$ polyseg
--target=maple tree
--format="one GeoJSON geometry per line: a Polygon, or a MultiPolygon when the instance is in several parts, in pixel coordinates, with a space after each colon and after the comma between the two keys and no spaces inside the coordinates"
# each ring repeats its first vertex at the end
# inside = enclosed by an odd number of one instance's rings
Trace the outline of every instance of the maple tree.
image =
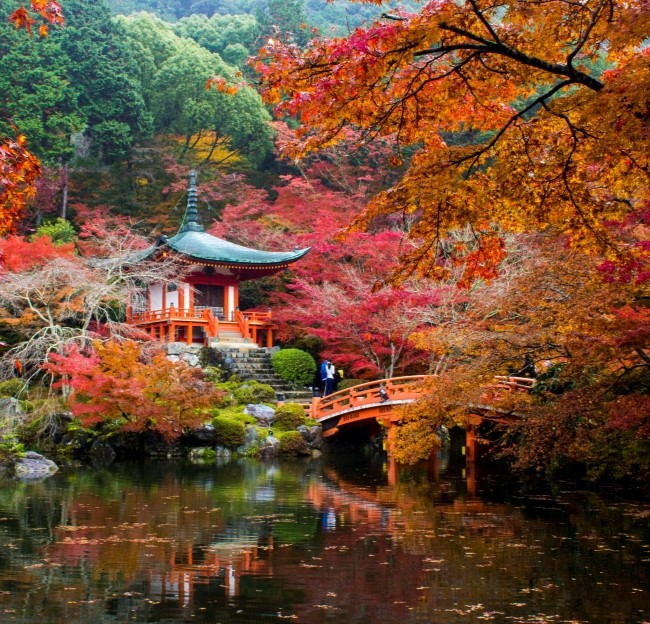
{"type": "MultiPolygon", "coordinates": [[[[0,136],[0,236],[14,232],[22,218],[27,202],[35,193],[35,182],[40,174],[40,164],[37,158],[28,150],[26,137],[12,124],[13,135],[0,136]]],[[[41,36],[47,36],[50,24],[60,25],[64,22],[60,4],[54,0],[31,0],[29,5],[20,4],[9,16],[9,21],[13,23],[17,29],[25,29],[30,35],[35,25],[40,23],[38,31],[41,36]]]]}
{"type": "Polygon", "coordinates": [[[400,461],[411,462],[430,454],[438,426],[468,425],[474,412],[499,422],[504,434],[502,451],[518,469],[546,471],[578,466],[586,467],[591,478],[618,477],[649,469],[650,433],[648,411],[650,392],[650,342],[648,309],[635,299],[637,285],[603,281],[596,270],[599,260],[574,251],[569,253],[541,235],[510,240],[508,261],[491,285],[476,285],[465,292],[464,301],[443,324],[435,317],[429,327],[413,338],[417,346],[438,354],[445,362],[427,389],[427,398],[405,410],[395,436],[395,452],[400,461]],[[511,392],[498,386],[494,375],[513,375],[536,379],[532,392],[511,392]]]}
{"type": "Polygon", "coordinates": [[[609,226],[611,221],[642,220],[648,199],[648,108],[650,50],[642,45],[648,34],[649,14],[642,1],[591,0],[577,4],[570,2],[539,3],[436,0],[425,4],[419,13],[391,12],[376,23],[338,39],[316,38],[304,49],[274,40],[267,42],[256,61],[265,100],[276,105],[276,114],[300,116],[296,139],[284,154],[300,157],[339,141],[347,128],[359,130],[362,144],[381,136],[394,136],[397,164],[406,148],[416,148],[404,177],[390,189],[378,194],[354,223],[355,228],[366,228],[378,217],[395,213],[414,220],[408,234],[416,246],[402,254],[397,279],[410,275],[439,277],[448,275],[448,233],[471,223],[475,235],[471,250],[455,249],[458,255],[476,252],[482,258],[467,267],[467,277],[490,277],[502,258],[500,237],[495,235],[494,224],[511,231],[548,229],[565,234],[574,247],[604,254],[618,267],[630,267],[633,280],[648,265],[648,239],[620,237],[609,226]]]}
{"type": "Polygon", "coordinates": [[[10,375],[15,358],[23,363],[26,377],[38,371],[40,365],[52,351],[61,352],[71,343],[83,346],[97,337],[105,339],[110,335],[145,338],[137,329],[123,322],[123,308],[134,297],[142,296],[142,289],[150,282],[172,282],[185,272],[170,256],[154,261],[140,262],[140,254],[148,245],[145,239],[132,233],[125,226],[109,231],[104,230],[100,221],[82,229],[80,242],[54,245],[46,235],[31,241],[15,236],[0,240],[0,322],[5,332],[13,334],[15,344],[0,358],[0,366],[5,376],[10,375]]]}
{"type": "Polygon", "coordinates": [[[401,233],[383,228],[373,233],[355,233],[344,242],[335,240],[337,235],[366,199],[368,188],[380,186],[383,173],[362,162],[355,167],[346,153],[331,153],[315,160],[312,166],[305,166],[302,176],[288,175],[282,177],[282,184],[273,188],[274,200],[269,199],[264,192],[252,189],[240,196],[240,203],[228,205],[222,212],[221,219],[210,228],[211,233],[249,246],[281,250],[290,245],[312,248],[312,252],[293,267],[291,273],[274,280],[270,298],[279,327],[279,338],[287,342],[308,334],[323,339],[328,356],[352,373],[372,377],[393,375],[415,365],[425,366],[427,358],[423,350],[413,348],[408,337],[422,323],[420,309],[434,304],[441,293],[425,284],[405,284],[396,289],[384,287],[374,291],[388,267],[393,265],[401,244],[401,233]]]}
{"type": "Polygon", "coordinates": [[[73,414],[81,420],[82,426],[91,428],[106,425],[127,432],[155,431],[168,443],[178,439],[185,428],[198,427],[206,420],[206,410],[218,401],[220,394],[213,384],[204,379],[202,371],[181,362],[171,362],[161,350],[149,357],[145,357],[142,346],[132,341],[100,343],[96,340],[90,349],[87,345],[82,352],[74,343],[59,353],[51,353],[43,366],[44,370],[58,379],[56,386],[64,389],[73,414]]]}

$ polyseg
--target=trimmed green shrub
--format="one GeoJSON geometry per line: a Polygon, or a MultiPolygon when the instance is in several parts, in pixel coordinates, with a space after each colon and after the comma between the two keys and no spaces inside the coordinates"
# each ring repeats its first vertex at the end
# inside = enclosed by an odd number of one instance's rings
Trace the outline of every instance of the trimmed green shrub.
{"type": "Polygon", "coordinates": [[[238,404],[265,403],[271,403],[276,401],[276,395],[275,391],[270,385],[264,384],[254,380],[244,382],[239,388],[234,390],[234,397],[238,404]]]}
{"type": "Polygon", "coordinates": [[[306,442],[300,433],[296,431],[288,431],[279,434],[278,438],[280,442],[279,448],[279,452],[281,455],[290,456],[307,455],[310,453],[306,442]]]}
{"type": "Polygon", "coordinates": [[[275,353],[272,357],[272,365],[275,373],[284,380],[291,383],[302,386],[310,385],[313,381],[317,366],[313,357],[307,352],[297,349],[283,349],[275,353]]]}
{"type": "Polygon", "coordinates": [[[215,431],[216,441],[217,445],[229,448],[235,448],[244,444],[245,440],[245,427],[243,423],[223,417],[217,416],[212,421],[215,431]]]}
{"type": "Polygon", "coordinates": [[[289,431],[294,430],[305,422],[305,411],[302,405],[294,403],[287,403],[277,407],[276,410],[273,422],[273,428],[278,431],[289,431]]]}
{"type": "Polygon", "coordinates": [[[344,390],[368,382],[368,380],[359,379],[355,379],[351,378],[352,379],[344,379],[339,382],[338,386],[338,390],[344,390]]]}
{"type": "Polygon", "coordinates": [[[0,383],[0,398],[15,397],[22,393],[25,389],[27,385],[24,381],[14,378],[0,383]]]}

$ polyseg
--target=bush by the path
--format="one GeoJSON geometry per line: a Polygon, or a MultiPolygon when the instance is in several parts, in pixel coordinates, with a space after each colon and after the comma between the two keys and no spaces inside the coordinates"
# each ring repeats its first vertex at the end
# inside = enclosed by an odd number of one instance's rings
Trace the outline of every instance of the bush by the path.
{"type": "Polygon", "coordinates": [[[368,380],[351,378],[349,379],[344,379],[340,381],[338,386],[338,390],[344,390],[356,386],[366,383],[368,383],[368,380]]]}
{"type": "Polygon", "coordinates": [[[272,365],[275,373],[284,380],[294,384],[303,386],[310,385],[313,381],[317,366],[313,357],[308,353],[299,349],[283,349],[275,353],[272,357],[272,365]]]}

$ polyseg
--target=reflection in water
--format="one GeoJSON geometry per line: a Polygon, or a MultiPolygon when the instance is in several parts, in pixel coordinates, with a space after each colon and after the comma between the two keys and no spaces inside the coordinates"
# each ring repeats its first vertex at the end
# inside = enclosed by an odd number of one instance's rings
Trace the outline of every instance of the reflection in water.
{"type": "Polygon", "coordinates": [[[288,620],[307,623],[445,623],[465,622],[639,624],[650,621],[650,554],[649,507],[578,492],[521,495],[514,485],[465,474],[453,462],[440,466],[401,470],[366,459],[269,463],[240,460],[221,465],[192,466],[170,463],[120,464],[100,472],[82,468],[62,472],[49,480],[33,484],[5,483],[0,494],[0,622],[44,623],[166,622],[244,623],[288,620]]]}

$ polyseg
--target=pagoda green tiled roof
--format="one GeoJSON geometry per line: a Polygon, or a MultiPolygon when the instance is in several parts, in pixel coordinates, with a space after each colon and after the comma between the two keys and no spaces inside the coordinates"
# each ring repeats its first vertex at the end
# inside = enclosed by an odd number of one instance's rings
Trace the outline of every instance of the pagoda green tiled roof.
{"type": "MultiPolygon", "coordinates": [[[[259,269],[276,267],[286,265],[299,259],[308,253],[311,248],[295,249],[289,252],[272,252],[253,249],[229,242],[205,232],[198,215],[197,204],[196,173],[192,171],[190,175],[187,209],[183,222],[177,234],[169,238],[161,236],[156,246],[158,248],[165,246],[182,255],[194,260],[213,263],[240,268],[255,268],[259,269]]],[[[148,251],[147,255],[152,252],[155,248],[148,251]]]]}
{"type": "Polygon", "coordinates": [[[246,266],[253,265],[261,265],[268,266],[291,263],[308,254],[309,248],[299,249],[289,252],[271,252],[253,249],[232,243],[211,235],[204,231],[182,230],[177,234],[170,238],[162,240],[159,244],[163,244],[180,254],[202,261],[246,266]]]}

